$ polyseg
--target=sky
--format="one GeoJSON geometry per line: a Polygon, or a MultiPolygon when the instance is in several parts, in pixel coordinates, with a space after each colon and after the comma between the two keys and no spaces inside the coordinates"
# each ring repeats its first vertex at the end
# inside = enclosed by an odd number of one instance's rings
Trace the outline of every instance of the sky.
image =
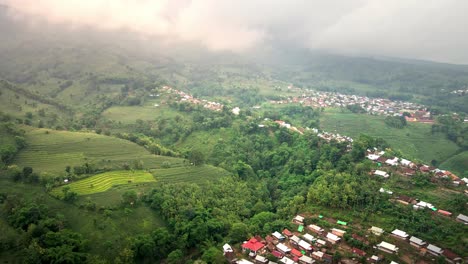
{"type": "Polygon", "coordinates": [[[10,7],[10,16],[17,20],[24,21],[32,25],[38,20],[65,26],[71,30],[79,28],[94,28],[99,30],[114,31],[124,30],[132,32],[139,37],[155,37],[170,42],[198,44],[214,51],[224,51],[243,52],[276,42],[289,43],[305,48],[332,53],[357,56],[384,56],[427,60],[463,64],[468,64],[468,15],[468,0],[463,0],[0,0],[0,3],[10,7]]]}

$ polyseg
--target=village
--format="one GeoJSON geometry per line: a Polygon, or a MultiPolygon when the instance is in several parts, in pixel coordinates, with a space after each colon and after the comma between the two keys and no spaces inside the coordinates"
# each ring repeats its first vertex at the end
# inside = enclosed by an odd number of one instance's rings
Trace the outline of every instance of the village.
{"type": "MultiPolygon", "coordinates": [[[[304,214],[295,216],[291,223],[298,228],[293,231],[284,228],[281,233],[276,231],[264,238],[260,236],[255,236],[242,243],[239,251],[235,251],[228,243],[223,246],[224,255],[229,263],[246,264],[274,264],[278,263],[289,264],[336,263],[345,263],[349,264],[366,262],[371,263],[385,263],[398,264],[397,262],[387,260],[398,254],[401,248],[406,248],[405,252],[409,251],[430,261],[442,257],[449,263],[463,263],[463,259],[449,249],[443,249],[397,228],[389,233],[381,228],[372,226],[365,230],[361,230],[356,226],[351,226],[346,222],[330,218],[326,218],[322,215],[304,214]],[[317,220],[327,222],[333,226],[327,230],[316,224],[317,220]],[[379,241],[373,244],[369,241],[379,241]]],[[[462,224],[468,224],[468,217],[460,214],[456,220],[462,224]]],[[[412,263],[408,256],[404,255],[402,259],[407,263],[412,263]]],[[[417,263],[428,263],[424,260],[417,263]]]]}
{"type": "Polygon", "coordinates": [[[333,92],[328,92],[296,88],[289,84],[288,89],[293,91],[302,92],[301,96],[292,97],[282,100],[271,100],[270,103],[275,104],[300,104],[317,108],[340,108],[355,105],[359,106],[367,113],[373,115],[378,115],[391,116],[400,115],[404,112],[410,113],[407,120],[411,122],[416,122],[433,123],[430,112],[427,111],[425,106],[409,102],[399,101],[394,101],[387,99],[365,97],[367,96],[350,95],[333,92]]]}
{"type": "MultiPolygon", "coordinates": [[[[369,263],[386,263],[397,264],[397,262],[387,260],[397,255],[406,263],[412,263],[408,256],[417,256],[431,262],[438,258],[444,258],[447,263],[465,263],[462,258],[449,249],[440,247],[418,238],[416,234],[409,234],[402,230],[396,229],[388,232],[379,227],[371,226],[364,230],[359,226],[353,226],[343,221],[325,217],[320,214],[303,213],[292,218],[292,224],[298,228],[293,231],[285,229],[280,232],[276,231],[264,238],[260,236],[255,236],[241,244],[239,252],[234,251],[230,245],[225,244],[223,248],[224,254],[230,263],[247,264],[272,264],[279,263],[290,264],[335,263],[339,255],[340,263],[361,263],[365,261],[369,263]],[[326,221],[328,226],[333,226],[327,230],[318,225],[319,221],[326,221]],[[405,248],[405,254],[399,254],[401,248],[405,248]],[[276,261],[270,260],[272,255],[276,261]]],[[[366,158],[376,163],[379,169],[373,170],[370,175],[387,179],[393,173],[410,178],[418,172],[428,176],[433,181],[440,179],[448,179],[454,187],[468,185],[468,178],[461,179],[451,172],[422,164],[417,164],[411,161],[397,157],[385,158],[385,152],[377,149],[368,149],[366,158]]],[[[468,225],[468,216],[460,214],[455,217],[452,213],[442,209],[438,209],[431,203],[403,195],[398,195],[390,190],[380,188],[379,192],[388,196],[390,201],[412,207],[415,210],[426,210],[436,217],[442,217],[450,221],[454,221],[464,225],[468,225]]],[[[463,192],[468,196],[468,189],[463,192]]],[[[428,263],[423,260],[417,263],[428,263]]]]}
{"type": "Polygon", "coordinates": [[[173,88],[168,86],[164,86],[163,85],[162,90],[172,94],[175,94],[179,96],[179,101],[182,102],[186,102],[197,105],[203,105],[203,107],[213,111],[221,111],[224,107],[224,105],[220,103],[206,100],[204,99],[199,99],[190,94],[173,88]]]}

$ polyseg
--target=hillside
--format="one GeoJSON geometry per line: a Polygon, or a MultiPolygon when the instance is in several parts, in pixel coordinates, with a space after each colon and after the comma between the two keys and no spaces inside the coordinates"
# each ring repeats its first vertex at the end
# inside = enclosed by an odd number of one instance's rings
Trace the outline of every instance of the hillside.
{"type": "Polygon", "coordinates": [[[52,175],[58,173],[64,173],[66,166],[75,166],[90,163],[97,167],[113,169],[121,168],[125,164],[131,165],[135,162],[142,161],[144,168],[160,168],[164,162],[168,162],[173,166],[177,167],[183,165],[183,159],[162,156],[152,155],[144,148],[134,143],[125,140],[93,133],[79,132],[57,131],[46,129],[40,129],[24,127],[26,131],[25,138],[28,146],[20,152],[16,157],[13,162],[21,167],[26,166],[32,167],[35,171],[46,172],[52,175]]]}
{"type": "Polygon", "coordinates": [[[455,143],[447,139],[445,135],[440,133],[431,134],[431,124],[409,123],[408,126],[402,129],[388,127],[384,122],[384,117],[356,114],[350,112],[330,111],[324,113],[320,120],[321,127],[326,131],[337,132],[355,138],[361,134],[365,134],[374,137],[381,137],[395,149],[400,151],[409,158],[419,159],[429,164],[433,160],[440,163],[456,154],[459,148],[455,143]]]}

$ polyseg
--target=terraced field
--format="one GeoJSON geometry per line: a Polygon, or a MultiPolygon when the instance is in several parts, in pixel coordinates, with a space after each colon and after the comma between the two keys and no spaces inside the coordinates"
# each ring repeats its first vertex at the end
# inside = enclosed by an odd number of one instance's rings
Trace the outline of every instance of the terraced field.
{"type": "Polygon", "coordinates": [[[74,191],[79,195],[86,195],[96,193],[104,192],[108,190],[114,186],[121,185],[137,183],[148,182],[154,182],[156,181],[152,174],[144,171],[113,171],[111,172],[107,172],[95,175],[85,179],[66,185],[56,188],[52,190],[51,194],[55,196],[61,196],[63,192],[63,188],[67,186],[70,187],[70,191],[74,191]]]}
{"type": "Polygon", "coordinates": [[[17,155],[13,163],[21,167],[26,166],[32,167],[35,171],[46,172],[53,174],[63,173],[66,166],[73,166],[85,164],[85,162],[92,163],[99,167],[107,167],[113,169],[117,169],[121,168],[122,164],[127,163],[131,165],[133,161],[142,161],[145,168],[160,168],[164,161],[170,162],[171,167],[178,167],[183,165],[183,159],[154,155],[150,153],[144,148],[134,143],[122,139],[91,133],[59,131],[24,127],[27,131],[25,136],[28,146],[17,155]]]}
{"type": "Polygon", "coordinates": [[[159,169],[151,170],[151,173],[156,177],[157,181],[167,183],[176,183],[183,182],[201,184],[218,179],[229,174],[226,170],[212,166],[208,165],[201,166],[192,166],[182,167],[163,169],[159,169]]]}

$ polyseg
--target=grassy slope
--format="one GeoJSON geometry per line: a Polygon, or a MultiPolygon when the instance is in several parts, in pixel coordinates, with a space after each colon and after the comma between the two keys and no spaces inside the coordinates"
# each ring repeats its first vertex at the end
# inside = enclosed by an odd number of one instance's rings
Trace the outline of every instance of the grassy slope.
{"type": "Polygon", "coordinates": [[[167,183],[179,183],[183,182],[192,183],[202,184],[208,181],[212,181],[220,178],[229,174],[226,170],[209,165],[204,165],[200,166],[189,166],[174,168],[163,169],[159,169],[151,170],[151,172],[156,178],[156,180],[167,183]]]}
{"type": "Polygon", "coordinates": [[[82,233],[84,237],[90,241],[90,249],[92,253],[111,256],[115,256],[118,252],[113,252],[118,247],[125,243],[127,237],[142,233],[148,233],[160,226],[165,225],[164,221],[152,210],[146,207],[139,207],[133,208],[130,216],[125,215],[122,210],[113,210],[112,214],[109,218],[100,213],[88,211],[66,203],[51,197],[45,193],[42,187],[18,183],[14,183],[8,180],[0,178],[0,192],[5,193],[15,194],[21,199],[28,201],[38,201],[48,206],[51,212],[63,214],[66,217],[69,227],[75,231],[82,233]],[[115,246],[110,248],[106,248],[106,241],[111,241],[115,246]],[[98,243],[93,243],[93,241],[101,241],[98,243]]]}
{"type": "Polygon", "coordinates": [[[337,111],[330,110],[322,114],[320,122],[322,129],[332,132],[336,132],[353,137],[357,137],[361,134],[365,134],[376,137],[380,137],[386,140],[393,148],[401,150],[405,154],[412,158],[416,158],[428,162],[434,159],[440,162],[444,161],[453,156],[458,151],[458,146],[454,143],[450,141],[442,134],[437,134],[431,135],[431,126],[426,124],[413,123],[409,123],[407,127],[403,129],[390,128],[384,124],[384,117],[354,114],[349,112],[342,113],[337,111]]]}
{"type": "Polygon", "coordinates": [[[455,173],[459,173],[456,175],[461,176],[468,177],[468,151],[465,151],[453,156],[445,161],[440,165],[441,168],[453,171],[455,173]]]}
{"type": "MultiPolygon", "coordinates": [[[[95,193],[104,192],[117,185],[123,185],[133,183],[154,182],[155,180],[153,176],[150,173],[142,171],[112,171],[95,175],[85,179],[66,185],[67,186],[70,187],[70,190],[75,192],[79,195],[86,195],[95,193]]],[[[62,189],[66,186],[61,186],[52,190],[51,194],[58,196],[62,195],[62,189]]]]}
{"type": "Polygon", "coordinates": [[[134,143],[121,139],[90,133],[58,131],[44,129],[26,128],[27,132],[25,136],[28,144],[28,146],[18,154],[13,163],[22,166],[31,166],[34,170],[53,173],[63,172],[67,165],[71,166],[84,164],[86,162],[90,162],[100,166],[105,166],[113,168],[117,168],[124,163],[130,163],[135,160],[142,160],[145,168],[159,168],[164,161],[168,161],[174,166],[181,166],[183,159],[152,155],[144,148],[134,143]],[[48,135],[45,131],[49,131],[48,135]]]}

